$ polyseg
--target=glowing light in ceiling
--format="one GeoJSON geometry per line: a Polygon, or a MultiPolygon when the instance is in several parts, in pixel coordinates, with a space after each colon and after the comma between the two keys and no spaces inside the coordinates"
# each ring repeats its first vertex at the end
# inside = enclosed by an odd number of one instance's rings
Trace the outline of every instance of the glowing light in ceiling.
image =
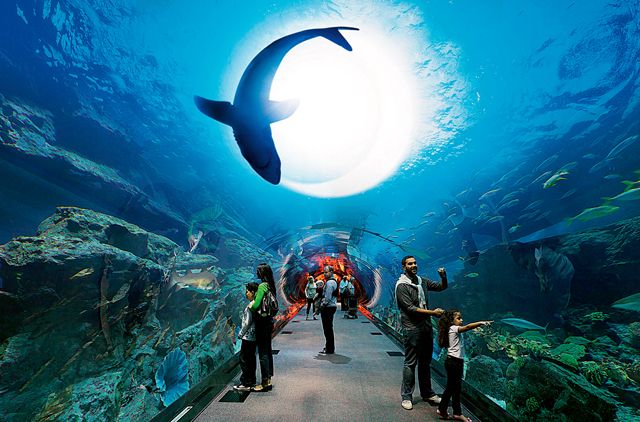
{"type": "Polygon", "coordinates": [[[314,39],[296,46],[284,59],[275,77],[271,92],[271,100],[300,99],[300,106],[290,118],[272,124],[273,138],[282,161],[282,184],[295,191],[318,197],[337,197],[350,195],[365,191],[384,181],[396,171],[406,158],[412,146],[417,103],[414,74],[411,70],[410,63],[390,38],[377,31],[364,27],[359,32],[344,30],[343,34],[354,48],[350,53],[325,39],[314,39]]]}

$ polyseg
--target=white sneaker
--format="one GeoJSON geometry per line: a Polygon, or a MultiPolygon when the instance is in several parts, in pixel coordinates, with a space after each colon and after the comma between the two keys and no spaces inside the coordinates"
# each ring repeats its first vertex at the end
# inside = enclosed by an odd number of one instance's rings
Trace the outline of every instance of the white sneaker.
{"type": "Polygon", "coordinates": [[[440,404],[441,400],[441,398],[437,395],[434,394],[434,395],[424,400],[427,402],[433,405],[435,405],[440,404]]]}
{"type": "Polygon", "coordinates": [[[402,407],[406,410],[411,410],[413,407],[412,401],[410,400],[403,400],[401,404],[402,407]]]}

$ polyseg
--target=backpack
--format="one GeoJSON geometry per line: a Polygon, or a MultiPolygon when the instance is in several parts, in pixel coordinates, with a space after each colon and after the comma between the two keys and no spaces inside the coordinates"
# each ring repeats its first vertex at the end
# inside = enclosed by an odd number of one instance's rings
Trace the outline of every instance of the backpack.
{"type": "Polygon", "coordinates": [[[269,290],[264,294],[259,310],[258,311],[261,316],[266,317],[272,317],[276,316],[279,310],[279,306],[276,298],[274,294],[269,290]]]}

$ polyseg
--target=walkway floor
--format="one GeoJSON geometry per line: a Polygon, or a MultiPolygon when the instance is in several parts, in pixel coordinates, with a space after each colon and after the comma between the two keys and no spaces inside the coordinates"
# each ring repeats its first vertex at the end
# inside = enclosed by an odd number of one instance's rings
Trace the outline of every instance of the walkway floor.
{"type": "MultiPolygon", "coordinates": [[[[372,323],[361,314],[355,319],[344,319],[342,311],[337,310],[334,321],[334,329],[336,341],[336,354],[323,356],[317,353],[324,347],[324,339],[320,320],[305,320],[303,309],[280,333],[273,341],[273,349],[279,351],[274,357],[273,391],[265,393],[245,393],[239,395],[231,390],[232,385],[227,386],[207,407],[198,417],[197,421],[328,421],[439,421],[434,407],[421,401],[418,391],[414,394],[414,408],[408,412],[401,407],[400,389],[403,360],[402,351],[372,323]],[[244,403],[236,401],[245,397],[244,403]]],[[[442,388],[433,382],[435,391],[441,394],[442,388]]],[[[237,374],[234,383],[240,378],[237,374]]],[[[464,408],[465,415],[470,416],[464,408]]]]}

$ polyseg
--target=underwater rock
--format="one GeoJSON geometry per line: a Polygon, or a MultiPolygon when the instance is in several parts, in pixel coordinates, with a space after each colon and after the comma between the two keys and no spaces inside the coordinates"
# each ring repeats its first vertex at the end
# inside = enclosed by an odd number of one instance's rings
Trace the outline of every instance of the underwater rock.
{"type": "MultiPolygon", "coordinates": [[[[112,124],[88,116],[79,111],[71,118],[63,115],[54,116],[49,110],[0,94],[0,120],[11,136],[3,136],[4,131],[0,131],[0,154],[2,161],[0,176],[1,180],[14,180],[21,189],[15,189],[8,184],[11,193],[0,206],[1,211],[10,215],[16,214],[14,208],[24,211],[13,221],[21,225],[18,229],[31,230],[56,204],[71,203],[86,207],[105,209],[139,223],[152,230],[173,227],[186,233],[187,223],[167,205],[155,200],[132,182],[122,177],[115,168],[124,161],[123,156],[134,161],[139,153],[122,150],[132,146],[120,132],[108,129],[112,124]],[[81,148],[95,148],[99,138],[108,145],[90,154],[81,148]],[[93,137],[92,142],[86,142],[83,136],[86,131],[93,137]],[[112,148],[114,144],[120,145],[115,154],[112,148]],[[73,138],[72,146],[63,144],[73,138]],[[68,127],[75,126],[73,131],[67,131],[68,127]]],[[[0,239],[8,237],[6,232],[0,232],[0,239]]]]}
{"type": "Polygon", "coordinates": [[[575,269],[574,282],[572,286],[571,301],[571,306],[586,305],[608,307],[617,300],[638,292],[637,276],[640,272],[640,260],[637,252],[640,248],[640,217],[635,217],[604,227],[566,235],[557,238],[557,251],[567,255],[573,264],[575,269]]]}
{"type": "Polygon", "coordinates": [[[466,319],[473,320],[487,319],[492,315],[505,315],[509,314],[534,323],[543,327],[556,320],[569,301],[571,287],[572,271],[571,264],[567,258],[549,249],[542,255],[552,263],[541,265],[543,276],[535,264],[534,245],[513,244],[496,246],[481,254],[477,263],[472,267],[465,262],[465,268],[456,275],[454,281],[447,290],[430,296],[430,300],[435,306],[464,309],[466,319]],[[471,271],[478,273],[477,277],[471,279],[461,276],[471,271]],[[544,283],[539,280],[543,277],[544,283]]]}
{"type": "Polygon", "coordinates": [[[121,371],[113,371],[96,377],[88,378],[74,385],[69,396],[70,400],[66,403],[66,407],[64,411],[60,413],[59,420],[116,420],[119,412],[119,396],[118,385],[126,375],[121,371]]]}
{"type": "Polygon", "coordinates": [[[142,385],[153,389],[155,372],[169,351],[180,347],[185,353],[189,368],[189,383],[194,385],[233,355],[233,334],[245,302],[243,284],[253,279],[253,268],[226,270],[213,265],[216,258],[179,253],[179,247],[168,239],[145,231],[120,219],[86,209],[61,207],[41,224],[37,236],[16,238],[0,247],[0,276],[3,281],[0,303],[12,310],[12,316],[0,318],[0,392],[0,407],[6,420],[30,420],[38,417],[71,420],[78,418],[82,411],[116,420],[121,416],[150,420],[162,407],[159,395],[138,387],[142,385]],[[170,282],[171,276],[178,267],[190,272],[192,264],[216,273],[217,289],[204,289],[170,282]],[[100,391],[91,391],[92,386],[100,385],[100,391]]]}
{"type": "Polygon", "coordinates": [[[510,381],[508,390],[509,400],[509,411],[528,420],[546,420],[543,415],[551,413],[557,421],[561,414],[568,420],[579,420],[602,421],[613,420],[616,414],[616,402],[607,391],[595,387],[584,378],[547,361],[536,361],[525,357],[518,366],[513,368],[515,373],[514,380],[510,381]],[[526,402],[534,397],[539,405],[538,409],[532,409],[526,402]]]}
{"type": "MultiPolygon", "coordinates": [[[[530,244],[515,243],[495,246],[481,254],[477,263],[473,267],[465,261],[465,267],[457,274],[447,290],[430,296],[430,302],[439,307],[461,307],[469,320],[486,319],[492,314],[502,316],[509,313],[516,317],[528,320],[542,326],[550,322],[550,327],[565,324],[566,312],[584,305],[592,308],[610,309],[611,304],[622,298],[638,293],[637,276],[640,272],[640,260],[637,253],[640,248],[640,216],[604,227],[540,240],[530,244]],[[471,272],[478,273],[478,277],[471,279],[462,276],[471,272]],[[536,249],[539,257],[536,261],[536,249]]],[[[590,328],[586,326],[572,332],[582,336],[592,329],[597,329],[603,333],[607,331],[607,322],[590,328]]]]}
{"type": "Polygon", "coordinates": [[[487,356],[480,355],[469,359],[465,380],[483,393],[502,401],[506,396],[506,380],[499,362],[487,356]]]}
{"type": "Polygon", "coordinates": [[[38,236],[43,237],[57,236],[78,238],[84,241],[97,241],[131,253],[137,257],[151,260],[155,262],[167,262],[178,247],[175,243],[161,236],[146,231],[136,226],[118,218],[86,209],[71,207],[57,207],[55,214],[43,221],[38,228],[38,236]]]}
{"type": "Polygon", "coordinates": [[[611,391],[624,403],[637,409],[640,408],[640,390],[636,387],[631,387],[623,388],[616,386],[610,386],[609,389],[611,391]]]}

